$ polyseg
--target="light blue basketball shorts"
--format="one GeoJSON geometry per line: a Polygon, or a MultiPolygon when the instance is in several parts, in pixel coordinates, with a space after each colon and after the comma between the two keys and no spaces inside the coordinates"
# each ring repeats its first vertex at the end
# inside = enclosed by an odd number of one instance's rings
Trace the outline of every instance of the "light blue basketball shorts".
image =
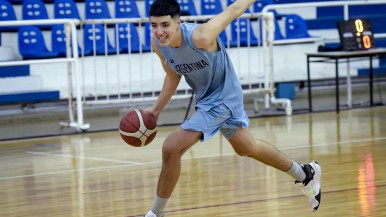
{"type": "Polygon", "coordinates": [[[202,132],[201,142],[202,142],[210,138],[214,135],[220,130],[220,131],[228,140],[236,133],[239,128],[245,128],[249,126],[249,119],[247,115],[244,110],[242,117],[233,117],[230,109],[224,104],[220,104],[220,105],[212,108],[208,111],[199,108],[192,117],[184,121],[184,122],[180,127],[185,130],[198,131],[202,132]]]}

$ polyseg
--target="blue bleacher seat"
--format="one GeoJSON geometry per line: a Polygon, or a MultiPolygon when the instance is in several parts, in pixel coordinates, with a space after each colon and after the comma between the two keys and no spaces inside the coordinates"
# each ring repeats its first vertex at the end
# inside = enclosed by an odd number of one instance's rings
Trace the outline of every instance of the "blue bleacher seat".
{"type": "Polygon", "coordinates": [[[51,31],[51,41],[52,49],[57,52],[58,52],[58,56],[63,57],[67,56],[66,55],[66,39],[64,31],[64,25],[54,25],[51,31]]]}
{"type": "Polygon", "coordinates": [[[223,10],[220,0],[201,0],[201,14],[204,15],[209,15],[218,14],[222,12],[223,10]]]}
{"type": "Polygon", "coordinates": [[[116,53],[116,49],[111,46],[110,42],[105,30],[105,26],[101,24],[86,24],[84,27],[83,32],[84,48],[84,52],[85,54],[89,54],[104,55],[105,53],[109,54],[113,54],[116,53]],[[107,51],[105,48],[105,39],[107,42],[107,51]],[[95,50],[94,47],[94,39],[95,41],[95,50]]]}
{"type": "Polygon", "coordinates": [[[136,0],[116,0],[115,3],[115,17],[118,18],[140,18],[140,16],[137,5],[135,1],[136,0]]]}
{"type": "Polygon", "coordinates": [[[303,38],[307,38],[311,37],[308,32],[308,30],[305,22],[303,19],[303,18],[296,14],[289,14],[285,15],[285,28],[286,38],[289,39],[303,38]]]}
{"type": "Polygon", "coordinates": [[[85,18],[88,19],[107,19],[111,18],[111,17],[107,4],[105,0],[86,0],[85,3],[85,18]]]}
{"type": "MultiPolygon", "coordinates": [[[[49,19],[46,7],[44,3],[40,0],[24,0],[22,4],[22,19],[25,20],[44,20],[49,19]]],[[[47,24],[45,25],[35,25],[41,29],[48,29],[52,28],[52,25],[47,24]]]]}
{"type": "MultiPolygon", "coordinates": [[[[12,4],[6,1],[2,0],[0,0],[0,22],[3,21],[8,21],[17,20],[12,4]]],[[[0,27],[0,31],[4,31],[17,30],[17,27],[10,26],[8,27],[0,27]]]]}
{"type": "Polygon", "coordinates": [[[45,43],[42,32],[41,31],[38,27],[32,26],[23,26],[19,28],[18,35],[18,45],[19,51],[23,58],[24,59],[34,59],[51,58],[56,57],[58,56],[58,52],[53,52],[48,50],[45,43]]]}
{"type": "Polygon", "coordinates": [[[252,28],[252,26],[248,18],[240,18],[231,22],[231,35],[232,37],[231,44],[237,45],[239,40],[239,45],[242,46],[254,46],[258,45],[258,42],[256,37],[252,28]]]}
{"type": "Polygon", "coordinates": [[[28,20],[43,19],[47,19],[49,18],[45,4],[40,0],[24,0],[22,4],[22,16],[23,20],[28,20]]]}
{"type": "MultiPolygon", "coordinates": [[[[66,57],[66,38],[64,30],[64,25],[54,25],[51,31],[51,43],[52,51],[53,51],[57,52],[59,57],[66,57]]],[[[81,55],[81,50],[78,46],[78,54],[81,55]]],[[[84,54],[87,55],[89,55],[89,53],[84,54]]]]}
{"type": "Polygon", "coordinates": [[[177,0],[177,1],[180,5],[181,10],[181,14],[185,15],[189,15],[196,16],[197,14],[195,6],[193,0],[177,0]]]}
{"type": "Polygon", "coordinates": [[[284,37],[282,33],[281,32],[280,25],[279,27],[278,21],[279,20],[275,19],[275,31],[274,35],[275,33],[274,38],[276,40],[280,40],[284,39],[284,37]]]}
{"type": "Polygon", "coordinates": [[[69,18],[80,19],[80,17],[78,9],[75,2],[72,0],[55,0],[54,5],[54,17],[58,19],[63,18],[69,18]]]}
{"type": "Polygon", "coordinates": [[[136,53],[140,51],[140,46],[139,35],[135,25],[131,23],[130,24],[122,23],[121,24],[117,24],[115,34],[119,34],[114,38],[119,39],[116,41],[116,45],[115,47],[120,50],[118,51],[121,53],[136,53]]]}

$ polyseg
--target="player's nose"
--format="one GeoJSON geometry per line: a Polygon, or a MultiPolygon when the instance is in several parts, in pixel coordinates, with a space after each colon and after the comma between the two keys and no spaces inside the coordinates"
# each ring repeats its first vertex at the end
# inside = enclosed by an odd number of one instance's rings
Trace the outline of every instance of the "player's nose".
{"type": "Polygon", "coordinates": [[[154,31],[157,35],[161,35],[163,32],[162,28],[156,27],[154,30],[154,31]]]}

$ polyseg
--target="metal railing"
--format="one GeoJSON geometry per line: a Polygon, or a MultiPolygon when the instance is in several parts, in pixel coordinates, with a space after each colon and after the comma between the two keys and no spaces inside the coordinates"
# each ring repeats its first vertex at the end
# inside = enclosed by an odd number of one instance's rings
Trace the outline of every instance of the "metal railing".
{"type": "MultiPolygon", "coordinates": [[[[83,24],[103,24],[106,29],[105,33],[108,38],[118,40],[115,33],[116,29],[111,27],[121,23],[135,23],[139,32],[143,36],[144,26],[148,19],[144,19],[136,19],[76,20],[65,19],[18,21],[8,21],[0,22],[0,26],[46,25],[65,24],[67,57],[47,59],[10,61],[0,62],[0,66],[10,66],[32,64],[36,65],[45,64],[55,64],[55,73],[61,73],[64,69],[67,74],[67,90],[61,90],[61,98],[68,98],[69,122],[60,122],[62,126],[74,127],[79,131],[86,131],[91,126],[84,122],[84,106],[91,105],[152,101],[156,100],[161,89],[163,80],[165,74],[157,57],[153,52],[125,53],[117,53],[98,55],[94,52],[91,56],[84,55],[83,34],[83,24]],[[61,64],[68,64],[65,70],[61,64]]],[[[270,94],[274,93],[273,84],[265,83],[270,76],[263,71],[263,52],[261,45],[259,23],[260,14],[244,14],[239,18],[248,18],[247,31],[254,31],[259,44],[252,46],[240,46],[240,38],[230,49],[231,31],[230,27],[226,28],[228,40],[225,44],[229,49],[229,54],[233,60],[234,66],[243,86],[244,94],[270,94]],[[256,19],[252,23],[250,19],[256,19]]],[[[182,81],[172,99],[189,99],[192,94],[190,88],[185,81],[182,81]]],[[[214,16],[188,16],[181,19],[188,22],[204,22],[214,16]]],[[[52,88],[58,86],[58,82],[64,82],[60,79],[50,80],[52,88]]],[[[145,37],[140,37],[140,43],[143,44],[145,37]]],[[[108,41],[104,42],[106,49],[108,41]]],[[[40,68],[45,71],[45,66],[40,68]]]]}
{"type": "Polygon", "coordinates": [[[76,128],[79,131],[83,131],[87,130],[91,126],[87,123],[84,123],[82,102],[80,97],[81,91],[79,83],[80,79],[79,75],[79,67],[78,63],[79,59],[77,38],[76,27],[80,22],[79,20],[69,19],[56,19],[52,20],[38,20],[8,21],[4,21],[0,22],[0,27],[7,26],[19,26],[42,25],[47,25],[64,24],[65,28],[66,42],[66,58],[41,59],[31,60],[26,60],[8,61],[0,62],[0,66],[13,66],[31,64],[29,65],[48,64],[60,64],[67,63],[66,71],[67,75],[68,98],[69,112],[69,123],[61,123],[62,125],[76,128]],[[74,110],[77,114],[75,119],[74,110]],[[76,98],[73,98],[75,94],[76,98]]]}
{"type": "MultiPolygon", "coordinates": [[[[118,51],[113,55],[108,53],[105,48],[105,55],[82,56],[82,79],[83,103],[87,105],[153,101],[157,98],[158,94],[161,89],[163,80],[165,74],[158,58],[155,54],[151,52],[127,53],[122,54],[118,51]]],[[[251,94],[257,93],[268,94],[272,94],[274,91],[273,81],[268,78],[272,77],[264,72],[262,42],[260,38],[260,27],[259,20],[262,14],[244,14],[239,18],[247,18],[248,22],[246,26],[250,27],[246,31],[253,31],[258,41],[257,45],[253,46],[240,46],[240,38],[231,46],[230,39],[231,41],[230,27],[226,28],[228,41],[224,43],[227,47],[238,75],[243,86],[244,94],[251,94]]],[[[105,38],[114,39],[113,41],[118,41],[116,30],[112,26],[122,23],[131,23],[136,24],[138,32],[142,35],[145,30],[145,25],[149,20],[145,18],[137,19],[133,18],[129,19],[108,19],[86,20],[81,23],[94,25],[103,24],[105,29],[112,28],[112,32],[105,31],[105,38]]],[[[190,87],[182,80],[173,99],[189,98],[191,95],[190,87]]],[[[204,22],[213,17],[213,16],[194,16],[180,17],[184,22],[204,22]]],[[[140,44],[144,44],[145,38],[140,38],[140,44]]]]}

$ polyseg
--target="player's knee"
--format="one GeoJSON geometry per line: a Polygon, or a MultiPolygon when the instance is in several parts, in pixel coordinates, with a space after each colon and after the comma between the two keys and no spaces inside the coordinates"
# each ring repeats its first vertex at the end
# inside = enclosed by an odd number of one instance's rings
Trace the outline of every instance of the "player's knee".
{"type": "Polygon", "coordinates": [[[170,142],[165,141],[164,146],[163,144],[162,152],[163,160],[166,161],[179,157],[180,153],[180,152],[172,142],[168,143],[170,142]]]}
{"type": "Polygon", "coordinates": [[[250,154],[250,149],[246,147],[234,147],[234,149],[237,155],[242,156],[249,156],[250,154]]]}

